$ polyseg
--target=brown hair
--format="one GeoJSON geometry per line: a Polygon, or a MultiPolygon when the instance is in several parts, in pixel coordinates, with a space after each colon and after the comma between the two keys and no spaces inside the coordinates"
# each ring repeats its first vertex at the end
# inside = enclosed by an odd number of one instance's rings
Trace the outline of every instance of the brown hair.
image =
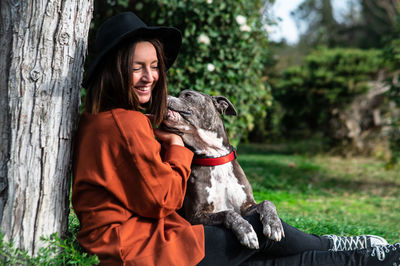
{"type": "Polygon", "coordinates": [[[167,106],[167,92],[166,71],[164,61],[164,54],[163,47],[160,41],[156,39],[148,39],[143,37],[128,40],[121,43],[116,48],[109,52],[99,64],[96,70],[98,74],[94,74],[88,82],[86,98],[85,99],[85,109],[88,113],[95,114],[117,108],[122,108],[132,110],[137,110],[146,109],[149,113],[154,115],[153,123],[158,125],[163,121],[167,106]],[[145,106],[141,106],[135,93],[132,88],[133,84],[132,75],[133,57],[135,49],[137,43],[143,41],[148,41],[155,47],[158,59],[159,74],[159,78],[152,92],[150,102],[145,106]]]}

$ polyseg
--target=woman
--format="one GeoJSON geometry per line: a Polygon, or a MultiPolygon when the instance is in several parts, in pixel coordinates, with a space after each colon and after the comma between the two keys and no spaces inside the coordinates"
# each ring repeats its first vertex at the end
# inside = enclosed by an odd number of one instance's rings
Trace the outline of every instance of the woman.
{"type": "MultiPolygon", "coordinates": [[[[251,250],[241,246],[232,233],[223,227],[215,226],[192,225],[175,212],[182,206],[193,153],[184,146],[180,136],[153,128],[146,113],[151,115],[152,123],[159,125],[165,116],[167,91],[166,72],[177,56],[181,42],[181,34],[176,28],[162,27],[148,27],[131,12],[125,12],[109,19],[100,28],[96,37],[97,56],[87,73],[84,83],[87,93],[84,112],[81,117],[76,138],[73,165],[74,176],[72,202],[81,224],[78,241],[90,253],[97,254],[104,265],[238,265],[242,263],[261,265],[328,265],[341,265],[348,262],[363,263],[379,262],[371,246],[385,243],[382,238],[370,236],[349,238],[333,236],[320,237],[306,234],[284,223],[285,237],[280,243],[264,238],[259,218],[255,215],[247,218],[259,234],[260,250],[251,250]],[[357,251],[342,251],[356,248],[371,248],[357,251]],[[343,243],[351,244],[342,248],[343,243]]],[[[391,258],[394,251],[385,256],[391,258]]]]}

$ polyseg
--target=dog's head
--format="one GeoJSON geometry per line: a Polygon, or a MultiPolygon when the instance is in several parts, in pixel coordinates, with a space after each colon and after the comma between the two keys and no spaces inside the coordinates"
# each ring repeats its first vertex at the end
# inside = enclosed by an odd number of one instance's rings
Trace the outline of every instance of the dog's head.
{"type": "Polygon", "coordinates": [[[163,124],[164,129],[181,135],[186,146],[190,147],[197,153],[203,153],[202,151],[208,150],[211,146],[215,147],[228,141],[222,119],[220,114],[229,115],[237,115],[235,108],[227,98],[222,96],[211,96],[195,91],[185,90],[180,93],[179,98],[168,96],[168,111],[163,124]]]}

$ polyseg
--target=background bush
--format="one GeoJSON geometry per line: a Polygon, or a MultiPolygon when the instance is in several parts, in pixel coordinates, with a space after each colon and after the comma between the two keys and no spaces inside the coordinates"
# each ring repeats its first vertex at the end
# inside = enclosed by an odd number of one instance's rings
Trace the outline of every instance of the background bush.
{"type": "Polygon", "coordinates": [[[319,132],[326,136],[329,128],[329,122],[335,109],[339,110],[345,108],[356,96],[365,92],[369,89],[368,82],[375,79],[379,70],[384,69],[386,65],[380,50],[369,50],[338,48],[329,49],[327,48],[321,48],[313,51],[305,57],[304,63],[298,66],[294,66],[284,69],[281,75],[271,81],[273,85],[273,96],[277,103],[278,112],[275,108],[275,116],[279,115],[280,119],[279,123],[275,121],[274,128],[279,127],[279,134],[286,136],[295,136],[306,137],[319,132]]]}
{"type": "Polygon", "coordinates": [[[237,144],[241,138],[246,138],[247,132],[253,128],[255,121],[264,118],[266,114],[266,107],[272,103],[271,92],[265,78],[264,67],[270,59],[270,52],[268,48],[268,39],[263,27],[261,10],[265,1],[257,0],[252,1],[236,0],[197,0],[189,1],[167,0],[143,0],[139,1],[95,1],[95,17],[90,37],[93,45],[94,32],[105,19],[121,11],[129,10],[135,13],[149,25],[166,25],[176,27],[182,31],[183,41],[181,51],[173,68],[169,69],[169,88],[170,94],[177,94],[180,90],[191,89],[214,95],[223,95],[230,99],[238,111],[238,117],[232,118],[226,117],[226,125],[232,141],[237,144]]]}

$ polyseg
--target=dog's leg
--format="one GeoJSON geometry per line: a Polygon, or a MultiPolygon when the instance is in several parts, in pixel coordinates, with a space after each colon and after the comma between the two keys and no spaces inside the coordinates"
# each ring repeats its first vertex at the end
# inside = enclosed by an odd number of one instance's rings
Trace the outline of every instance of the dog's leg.
{"type": "Polygon", "coordinates": [[[244,216],[252,214],[256,211],[259,213],[261,222],[263,225],[263,231],[264,235],[275,241],[280,241],[284,236],[285,238],[283,227],[278,215],[276,209],[275,205],[269,201],[265,200],[259,204],[255,203],[242,213],[244,216]]]}
{"type": "Polygon", "coordinates": [[[217,225],[223,224],[226,228],[231,229],[238,239],[242,245],[252,249],[259,249],[259,244],[257,236],[254,230],[250,223],[244,219],[241,215],[231,210],[230,210],[213,213],[199,212],[190,219],[191,224],[217,225]]]}

